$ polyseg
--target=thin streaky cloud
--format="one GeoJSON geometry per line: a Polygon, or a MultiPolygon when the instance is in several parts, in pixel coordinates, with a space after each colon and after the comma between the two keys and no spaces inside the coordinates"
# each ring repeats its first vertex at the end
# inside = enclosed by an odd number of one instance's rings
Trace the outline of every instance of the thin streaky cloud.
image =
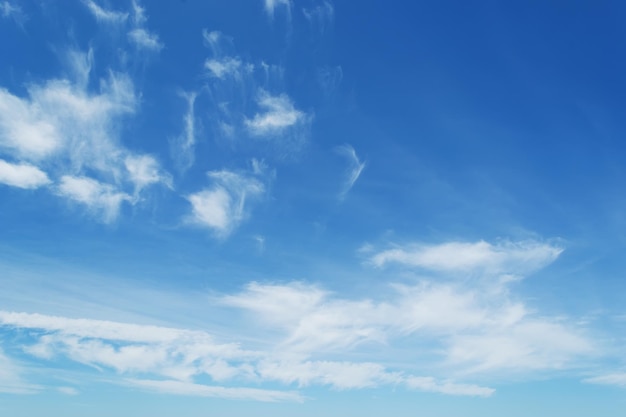
{"type": "Polygon", "coordinates": [[[83,4],[86,6],[96,19],[103,22],[118,23],[124,23],[129,18],[129,13],[110,10],[105,9],[93,0],[83,0],[83,4]]]}
{"type": "Polygon", "coordinates": [[[359,159],[354,148],[350,144],[346,144],[335,148],[336,152],[345,157],[348,161],[347,176],[345,180],[340,194],[340,198],[344,198],[354,185],[359,178],[366,165],[366,162],[359,159]]]}
{"type": "MultiPolygon", "coordinates": [[[[299,393],[288,390],[270,390],[229,385],[228,389],[219,386],[196,383],[196,378],[206,375],[216,382],[239,381],[255,383],[278,383],[288,386],[328,386],[341,390],[402,385],[406,388],[455,395],[490,396],[493,389],[438,380],[433,377],[421,377],[403,372],[387,370],[382,364],[367,362],[309,360],[305,357],[271,349],[254,351],[242,349],[238,343],[220,343],[204,331],[191,330],[86,319],[74,319],[58,316],[0,311],[0,328],[31,331],[31,341],[21,346],[25,353],[41,361],[57,360],[61,357],[105,371],[112,370],[117,374],[108,382],[126,385],[164,394],[205,396],[232,399],[249,399],[259,401],[299,401],[304,399],[299,393]]],[[[4,367],[8,382],[16,386],[15,375],[7,373],[10,367],[4,367]]]]}
{"type": "Polygon", "coordinates": [[[195,159],[196,131],[195,102],[197,97],[197,93],[193,92],[191,93],[182,93],[181,95],[187,105],[187,109],[183,119],[183,130],[179,136],[171,141],[171,154],[177,165],[178,169],[184,172],[194,164],[195,159]]]}
{"type": "Polygon", "coordinates": [[[23,163],[19,164],[12,164],[0,159],[0,183],[15,187],[26,189],[35,189],[52,183],[47,174],[37,167],[32,165],[23,163]]]}
{"type": "Polygon", "coordinates": [[[401,245],[375,253],[370,259],[374,265],[380,267],[392,264],[402,265],[440,272],[453,273],[458,272],[463,273],[480,271],[489,274],[510,275],[511,279],[518,275],[524,275],[539,269],[554,261],[563,251],[562,246],[536,241],[529,241],[511,242],[505,241],[494,244],[485,241],[471,242],[457,242],[453,241],[436,245],[414,244],[401,245]]]}
{"type": "Polygon", "coordinates": [[[269,16],[273,18],[275,11],[278,7],[284,7],[287,11],[289,15],[291,10],[292,5],[291,0],[263,0],[264,2],[265,9],[269,16]]]}
{"type": "Polygon", "coordinates": [[[606,385],[613,386],[622,387],[626,388],[626,372],[621,373],[612,373],[584,379],[583,382],[600,385],[606,385]]]}
{"type": "Polygon", "coordinates": [[[25,382],[23,375],[23,369],[8,357],[0,347],[0,393],[7,394],[34,394],[40,391],[41,387],[25,382]]]}
{"type": "Polygon", "coordinates": [[[128,379],[124,383],[142,390],[165,394],[219,398],[233,400],[250,400],[264,402],[303,402],[304,398],[298,392],[260,389],[256,388],[210,386],[182,381],[166,380],[128,379]]]}
{"type": "Polygon", "coordinates": [[[86,206],[89,210],[100,218],[106,223],[110,223],[117,219],[121,205],[124,201],[133,201],[131,196],[119,190],[114,186],[110,184],[102,183],[92,178],[82,176],[78,177],[74,176],[64,175],[61,179],[57,191],[59,195],[86,206]]]}
{"type": "Polygon", "coordinates": [[[324,0],[321,3],[313,7],[302,9],[303,14],[307,20],[308,20],[312,27],[316,28],[323,35],[333,23],[335,13],[333,4],[330,1],[324,0]]]}

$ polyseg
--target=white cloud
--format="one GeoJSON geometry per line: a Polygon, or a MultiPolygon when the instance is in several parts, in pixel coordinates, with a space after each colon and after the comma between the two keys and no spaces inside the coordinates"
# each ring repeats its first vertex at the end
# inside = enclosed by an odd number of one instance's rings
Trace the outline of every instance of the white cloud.
{"type": "Polygon", "coordinates": [[[489,274],[510,274],[514,275],[530,273],[547,265],[555,260],[563,250],[561,247],[545,243],[533,241],[511,242],[501,242],[497,244],[492,244],[482,241],[472,243],[460,242],[451,242],[438,245],[422,245],[416,244],[403,247],[397,247],[379,252],[371,257],[371,262],[378,267],[393,263],[440,272],[451,273],[472,273],[477,272],[489,274]]]}
{"type": "Polygon", "coordinates": [[[57,391],[65,395],[74,396],[79,395],[79,391],[75,388],[71,387],[59,387],[58,386],[57,391]]]}
{"type": "Polygon", "coordinates": [[[0,16],[4,18],[12,18],[17,24],[21,26],[26,19],[26,16],[19,5],[15,4],[10,1],[4,1],[0,3],[0,16]]]}
{"type": "Polygon", "coordinates": [[[22,375],[22,371],[19,366],[14,363],[10,358],[5,355],[1,348],[0,350],[0,393],[17,394],[31,394],[37,392],[40,388],[40,387],[26,383],[23,379],[22,375]]]}
{"type": "Polygon", "coordinates": [[[587,383],[603,385],[608,385],[620,387],[626,387],[626,373],[611,373],[613,374],[608,374],[584,379],[583,381],[587,383]]]}
{"type": "Polygon", "coordinates": [[[29,99],[18,97],[0,88],[0,146],[15,157],[26,160],[37,161],[57,155],[62,152],[69,156],[74,169],[79,169],[86,164],[93,168],[105,171],[110,171],[111,158],[117,158],[120,152],[114,143],[115,129],[113,122],[117,116],[134,112],[136,103],[132,82],[124,75],[111,73],[108,80],[101,80],[100,94],[89,94],[79,85],[74,85],[66,80],[52,80],[41,86],[37,85],[29,87],[29,99]]]}
{"type": "Polygon", "coordinates": [[[83,0],[83,2],[89,10],[98,21],[113,23],[123,23],[128,19],[129,15],[128,13],[122,12],[113,11],[105,9],[98,4],[93,0],[83,0]]]}
{"type": "MultiPolygon", "coordinates": [[[[36,342],[22,347],[24,352],[43,360],[56,360],[60,357],[94,367],[102,372],[109,368],[121,376],[110,381],[160,393],[265,401],[300,401],[304,399],[298,392],[233,386],[225,387],[195,383],[194,379],[203,375],[208,376],[214,381],[238,381],[242,383],[277,383],[300,386],[324,385],[339,389],[355,389],[385,385],[403,385],[410,389],[441,392],[454,395],[488,396],[492,390],[471,385],[458,385],[450,381],[442,383],[433,378],[419,377],[401,372],[387,370],[380,364],[368,362],[311,361],[300,356],[281,353],[277,356],[271,347],[266,351],[243,350],[235,343],[218,343],[206,332],[154,326],[85,319],[72,319],[63,317],[0,311],[0,326],[27,330],[36,342]]],[[[72,395],[75,391],[70,389],[65,392],[72,395]]],[[[5,373],[11,368],[3,367],[5,373]]],[[[3,375],[0,369],[0,382],[3,375]]]]}
{"type": "Polygon", "coordinates": [[[332,23],[334,19],[334,6],[330,1],[324,0],[322,2],[314,7],[308,8],[303,8],[302,10],[305,17],[310,23],[313,26],[323,34],[332,23]]]}
{"type": "MultiPolygon", "coordinates": [[[[299,283],[275,285],[250,284],[239,294],[225,296],[219,300],[226,305],[247,311],[256,324],[277,337],[276,345],[280,352],[297,352],[305,355],[346,352],[374,344],[388,346],[417,338],[438,352],[440,366],[450,369],[460,375],[485,374],[496,375],[502,372],[528,374],[536,371],[557,370],[572,367],[581,358],[594,356],[599,349],[575,323],[565,323],[562,319],[543,317],[532,313],[523,303],[511,299],[508,291],[492,291],[487,280],[470,289],[459,283],[443,283],[423,281],[413,285],[394,285],[394,292],[380,300],[340,298],[318,287],[299,283]]],[[[416,355],[412,360],[418,363],[426,359],[416,355]]],[[[435,363],[431,356],[429,363],[435,363]]]]}
{"type": "Polygon", "coordinates": [[[193,165],[195,159],[194,150],[196,142],[196,124],[194,107],[197,94],[195,93],[187,93],[182,95],[187,104],[187,110],[183,118],[183,132],[176,138],[171,141],[171,151],[172,157],[176,162],[178,167],[181,171],[185,171],[193,165]]]}
{"type": "Polygon", "coordinates": [[[27,97],[20,97],[0,88],[0,152],[17,161],[13,164],[0,163],[3,182],[26,188],[44,185],[49,182],[48,176],[62,178],[56,194],[87,205],[95,214],[101,214],[108,223],[116,218],[121,202],[127,199],[129,193],[134,193],[135,201],[142,189],[159,182],[171,187],[170,176],[163,172],[155,158],[151,156],[136,154],[119,143],[119,122],[121,118],[135,112],[138,103],[133,84],[128,75],[110,71],[107,78],[101,79],[97,91],[90,91],[89,82],[94,62],[93,49],[83,53],[72,49],[66,53],[68,67],[74,80],[53,79],[41,84],[29,85],[27,97]],[[39,167],[44,164],[51,169],[50,174],[44,173],[39,167]]]}
{"type": "Polygon", "coordinates": [[[311,117],[303,112],[295,108],[290,98],[284,94],[273,96],[266,91],[262,89],[258,91],[257,104],[262,111],[258,113],[251,119],[246,119],[245,123],[250,133],[255,136],[267,136],[280,135],[286,132],[288,129],[309,123],[311,117]]]}
{"type": "Polygon", "coordinates": [[[300,394],[293,392],[250,388],[210,386],[179,381],[171,380],[147,380],[131,379],[126,381],[129,385],[149,391],[165,394],[169,394],[218,398],[237,400],[252,400],[264,402],[282,402],[286,401],[295,402],[302,402],[303,398],[300,394]]]}
{"type": "Polygon", "coordinates": [[[158,35],[150,32],[143,28],[135,28],[128,33],[129,39],[139,47],[144,49],[151,50],[157,52],[163,48],[163,44],[159,40],[158,35]]]}
{"type": "Polygon", "coordinates": [[[129,175],[129,180],[134,184],[136,196],[143,188],[153,184],[162,183],[171,188],[172,187],[171,178],[169,175],[162,173],[158,161],[153,157],[149,155],[130,155],[125,158],[124,163],[129,175]]]}
{"type": "Polygon", "coordinates": [[[271,16],[273,16],[275,12],[275,9],[279,7],[280,6],[282,6],[286,8],[288,13],[290,13],[291,5],[292,7],[291,0],[263,0],[264,2],[266,12],[271,16]]]}
{"type": "Polygon", "coordinates": [[[42,171],[38,168],[32,165],[26,164],[12,164],[0,159],[0,182],[10,186],[27,189],[34,189],[48,184],[51,182],[46,173],[42,171]]]}
{"type": "Polygon", "coordinates": [[[347,177],[344,183],[340,196],[343,199],[353,186],[360,176],[362,172],[366,165],[366,162],[361,162],[357,155],[355,149],[350,145],[347,144],[336,148],[336,150],[339,154],[344,156],[348,159],[349,165],[347,172],[347,177]]]}
{"type": "Polygon", "coordinates": [[[490,397],[495,391],[494,389],[471,384],[460,384],[448,381],[440,382],[431,377],[410,377],[405,380],[405,384],[410,388],[428,392],[432,392],[453,395],[490,397]]]}
{"type": "Polygon", "coordinates": [[[77,177],[65,175],[61,179],[58,189],[59,194],[72,200],[86,205],[89,209],[101,216],[105,222],[110,222],[116,219],[122,202],[132,200],[131,196],[120,191],[110,184],[104,184],[94,179],[86,177],[77,177]]]}
{"type": "Polygon", "coordinates": [[[215,58],[205,60],[205,67],[209,72],[211,76],[222,80],[229,76],[234,77],[240,77],[242,71],[249,73],[253,70],[253,66],[250,64],[243,64],[241,60],[237,57],[226,57],[217,59],[215,58]]]}
{"type": "Polygon", "coordinates": [[[264,185],[255,178],[225,170],[220,171],[211,171],[206,174],[214,182],[213,187],[186,196],[192,207],[191,222],[212,229],[220,236],[226,236],[245,218],[247,199],[260,196],[265,190],[264,185]]]}
{"type": "Polygon", "coordinates": [[[155,52],[159,52],[164,46],[159,40],[159,38],[157,34],[150,31],[145,27],[148,19],[145,12],[145,8],[141,6],[137,0],[132,0],[132,20],[133,28],[128,33],[128,38],[137,48],[144,49],[155,52]]]}

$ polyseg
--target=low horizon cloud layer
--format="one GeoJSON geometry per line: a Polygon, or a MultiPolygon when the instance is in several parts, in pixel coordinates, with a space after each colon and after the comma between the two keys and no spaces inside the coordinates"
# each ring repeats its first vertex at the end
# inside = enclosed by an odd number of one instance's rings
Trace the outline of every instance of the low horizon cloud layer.
{"type": "MultiPolygon", "coordinates": [[[[573,319],[543,316],[512,294],[510,286],[514,281],[498,279],[502,275],[520,274],[520,259],[533,265],[523,265],[523,273],[530,273],[554,261],[563,248],[540,242],[502,242],[494,246],[482,241],[473,243],[452,242],[440,245],[397,247],[396,251],[412,250],[435,258],[425,263],[434,270],[456,259],[464,259],[463,263],[447,270],[449,280],[423,278],[413,283],[391,283],[386,291],[373,298],[344,298],[321,286],[303,282],[271,283],[250,282],[238,293],[212,295],[207,302],[221,311],[220,315],[242,323],[242,327],[227,336],[222,332],[219,340],[206,331],[27,313],[0,311],[0,326],[7,332],[28,336],[21,349],[33,359],[47,361],[70,360],[107,374],[112,382],[161,393],[266,401],[304,401],[305,397],[293,389],[319,385],[341,390],[391,386],[450,395],[489,397],[495,390],[491,387],[458,381],[473,380],[496,381],[504,375],[518,374],[526,377],[534,372],[558,372],[578,368],[577,362],[602,355],[603,348],[573,319]],[[471,286],[455,278],[460,269],[471,275],[475,269],[481,271],[481,280],[471,286]],[[392,357],[371,353],[374,346],[403,347],[403,355],[392,357]],[[263,383],[279,383],[288,390],[258,389],[263,383]],[[214,384],[197,383],[201,376],[208,376],[214,384]],[[421,368],[432,375],[415,374],[408,370],[421,368]],[[352,353],[358,353],[359,361],[348,359],[352,353]],[[262,342],[249,346],[248,339],[262,342]]],[[[585,382],[621,384],[620,376],[589,378],[585,382]]],[[[225,173],[214,173],[224,181],[242,181],[225,173]]],[[[15,378],[8,367],[3,389],[10,390],[8,381],[15,378]]],[[[372,259],[388,258],[388,250],[373,254],[372,259]]],[[[421,265],[409,261],[406,267],[413,268],[421,265]]],[[[13,391],[29,385],[19,382],[13,391]]]]}

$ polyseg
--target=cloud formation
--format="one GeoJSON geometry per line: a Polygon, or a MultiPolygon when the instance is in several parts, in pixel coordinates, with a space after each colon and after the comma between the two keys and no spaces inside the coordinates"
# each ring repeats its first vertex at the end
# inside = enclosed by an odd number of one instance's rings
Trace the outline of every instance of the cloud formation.
{"type": "Polygon", "coordinates": [[[524,275],[539,269],[554,261],[563,251],[562,247],[535,241],[508,242],[504,241],[493,244],[483,241],[476,242],[452,242],[436,245],[410,244],[403,246],[398,246],[375,253],[369,258],[373,264],[380,267],[390,264],[396,264],[438,272],[449,273],[477,273],[493,275],[509,275],[513,278],[518,275],[524,275]]]}
{"type": "Polygon", "coordinates": [[[366,165],[366,162],[361,162],[352,146],[348,144],[335,148],[336,152],[345,157],[348,161],[347,175],[340,193],[340,198],[344,198],[357,181],[366,165]]]}
{"type": "Polygon", "coordinates": [[[97,3],[93,0],[83,0],[83,2],[87,7],[88,9],[98,21],[110,23],[123,23],[127,21],[130,13],[108,10],[102,7],[97,3]]]}
{"type": "Polygon", "coordinates": [[[32,189],[47,185],[51,182],[46,173],[35,166],[23,163],[21,164],[12,164],[0,159],[0,183],[15,187],[26,189],[32,189]]]}
{"type": "Polygon", "coordinates": [[[22,188],[35,188],[56,182],[56,194],[83,205],[106,222],[112,222],[117,216],[122,201],[136,202],[139,193],[147,187],[159,183],[171,186],[171,178],[162,169],[154,157],[133,152],[119,144],[119,119],[135,113],[138,105],[133,83],[127,74],[109,71],[107,78],[100,79],[98,91],[91,91],[88,86],[93,64],[93,50],[81,53],[72,49],[67,53],[69,68],[75,79],[53,79],[43,83],[28,86],[28,95],[22,98],[0,87],[0,155],[6,155],[17,161],[13,164],[0,159],[0,182],[22,188]],[[129,193],[135,194],[133,199],[129,198],[129,193]]]}
{"type": "Polygon", "coordinates": [[[186,196],[192,207],[192,211],[190,219],[193,223],[213,230],[218,236],[225,237],[245,218],[248,201],[262,195],[266,191],[263,183],[255,177],[226,170],[220,171],[211,171],[206,174],[213,183],[211,187],[186,196]]]}

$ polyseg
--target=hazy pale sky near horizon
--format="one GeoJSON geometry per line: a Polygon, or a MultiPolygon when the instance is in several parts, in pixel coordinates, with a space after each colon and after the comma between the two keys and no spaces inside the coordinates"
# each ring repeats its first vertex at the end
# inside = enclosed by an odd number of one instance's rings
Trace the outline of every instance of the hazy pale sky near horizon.
{"type": "Polygon", "coordinates": [[[621,2],[467,1],[217,0],[144,1],[132,0],[0,0],[0,273],[0,414],[10,416],[205,416],[503,416],[621,416],[626,408],[626,213],[626,117],[626,5],[621,2]]]}

